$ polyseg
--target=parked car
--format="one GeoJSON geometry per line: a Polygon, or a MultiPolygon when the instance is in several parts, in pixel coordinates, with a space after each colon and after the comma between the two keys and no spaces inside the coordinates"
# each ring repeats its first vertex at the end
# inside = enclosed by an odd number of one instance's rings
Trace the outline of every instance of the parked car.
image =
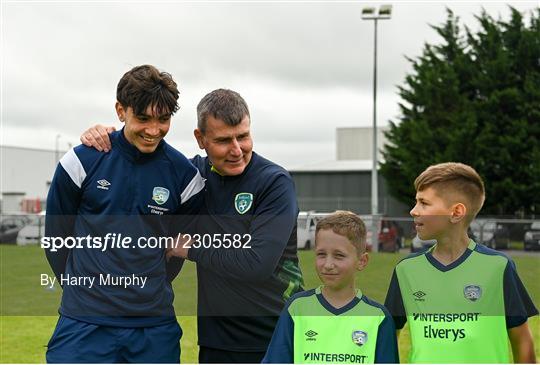
{"type": "Polygon", "coordinates": [[[21,246],[33,244],[38,244],[40,240],[44,235],[45,231],[45,216],[36,216],[32,221],[21,229],[18,233],[16,243],[21,246]]]}
{"type": "MultiPolygon", "coordinates": [[[[311,211],[309,212],[300,212],[297,219],[297,249],[310,249],[314,247],[315,241],[315,234],[317,222],[331,213],[320,213],[311,211]]],[[[387,221],[383,219],[380,224],[379,229],[379,251],[384,252],[397,252],[401,246],[402,238],[401,231],[395,222],[387,221]]],[[[367,229],[366,249],[369,253],[372,250],[371,216],[367,215],[358,215],[364,222],[367,229]]]]}
{"type": "Polygon", "coordinates": [[[395,222],[383,219],[381,222],[379,233],[379,252],[398,252],[402,244],[402,236],[401,231],[398,226],[395,222]]]}
{"type": "Polygon", "coordinates": [[[510,241],[510,236],[508,228],[501,224],[493,220],[480,220],[474,220],[471,225],[471,229],[474,236],[477,240],[477,242],[481,243],[491,248],[496,249],[508,249],[510,241]]]}
{"type": "Polygon", "coordinates": [[[531,224],[531,225],[529,229],[525,232],[524,239],[524,250],[528,251],[531,250],[539,250],[540,248],[540,221],[536,221],[531,224]]]}
{"type": "Polygon", "coordinates": [[[30,220],[25,216],[4,216],[0,224],[0,243],[16,243],[16,239],[19,232],[30,220]]]}
{"type": "Polygon", "coordinates": [[[419,252],[423,252],[426,251],[437,243],[437,240],[434,239],[430,240],[421,240],[417,234],[413,239],[411,243],[411,253],[419,252]]]}

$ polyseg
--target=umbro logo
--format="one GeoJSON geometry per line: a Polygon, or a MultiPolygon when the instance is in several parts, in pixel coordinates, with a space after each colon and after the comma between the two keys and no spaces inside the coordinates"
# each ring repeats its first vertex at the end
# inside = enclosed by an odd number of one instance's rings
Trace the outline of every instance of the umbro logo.
{"type": "Polygon", "coordinates": [[[415,301],[425,301],[424,297],[427,295],[426,293],[420,290],[418,291],[413,293],[414,298],[415,296],[415,301]]]}
{"type": "Polygon", "coordinates": [[[102,179],[97,181],[98,185],[97,186],[98,189],[109,190],[109,185],[110,187],[111,183],[104,179],[102,179]]]}
{"type": "Polygon", "coordinates": [[[306,341],[316,341],[315,335],[316,336],[318,335],[318,333],[312,330],[308,330],[305,334],[307,336],[306,341]]]}

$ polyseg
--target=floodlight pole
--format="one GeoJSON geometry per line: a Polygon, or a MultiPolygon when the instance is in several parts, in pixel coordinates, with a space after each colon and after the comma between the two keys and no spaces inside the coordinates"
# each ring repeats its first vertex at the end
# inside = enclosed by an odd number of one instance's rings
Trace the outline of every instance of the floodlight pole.
{"type": "Polygon", "coordinates": [[[378,216],[379,212],[378,203],[378,172],[377,168],[378,162],[377,149],[377,30],[378,20],[390,19],[391,13],[391,5],[381,5],[378,12],[378,15],[374,15],[376,9],[372,8],[364,8],[362,19],[374,21],[374,50],[373,73],[373,112],[372,145],[372,160],[371,183],[371,205],[372,227],[372,234],[371,238],[373,251],[377,252],[379,248],[378,235],[378,216]]]}
{"type": "Polygon", "coordinates": [[[371,183],[371,211],[374,229],[372,239],[373,250],[376,252],[378,249],[378,231],[377,223],[375,218],[378,213],[378,179],[377,164],[378,160],[377,153],[377,107],[376,109],[377,101],[377,29],[378,19],[374,18],[374,51],[373,74],[373,113],[372,144],[373,142],[372,151],[372,160],[371,183]]]}

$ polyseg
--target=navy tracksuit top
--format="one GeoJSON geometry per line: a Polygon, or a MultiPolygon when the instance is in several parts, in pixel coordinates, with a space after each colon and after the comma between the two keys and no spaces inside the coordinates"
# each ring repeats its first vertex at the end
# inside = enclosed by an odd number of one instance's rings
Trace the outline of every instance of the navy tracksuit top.
{"type": "Polygon", "coordinates": [[[99,152],[95,149],[80,145],[69,151],[58,164],[47,199],[47,213],[45,236],[50,237],[104,237],[109,233],[131,238],[130,248],[115,247],[104,250],[96,248],[64,248],[56,252],[46,248],[46,255],[57,278],[95,277],[95,286],[64,284],[60,314],[94,324],[125,327],[141,327],[154,326],[174,321],[173,294],[170,281],[179,271],[183,261],[176,259],[166,262],[164,247],[140,247],[137,243],[141,237],[168,237],[188,230],[187,226],[202,204],[204,181],[199,172],[186,157],[162,140],[153,153],[143,154],[126,140],[122,130],[111,135],[112,150],[108,153],[99,152]],[[99,286],[101,276],[106,279],[107,274],[116,278],[137,276],[148,278],[143,288],[138,285],[111,285],[105,281],[99,286]]]}
{"type": "Polygon", "coordinates": [[[188,258],[197,263],[198,283],[198,341],[200,346],[231,351],[248,352],[265,352],[269,343],[278,317],[287,299],[302,288],[303,281],[297,257],[297,223],[298,209],[293,181],[289,173],[278,165],[253,152],[251,160],[241,175],[223,177],[213,169],[208,157],[195,156],[192,161],[205,179],[204,204],[197,221],[198,233],[225,238],[225,234],[241,236],[243,244],[247,241],[246,234],[251,237],[248,248],[244,245],[240,248],[189,248],[188,258]]]}

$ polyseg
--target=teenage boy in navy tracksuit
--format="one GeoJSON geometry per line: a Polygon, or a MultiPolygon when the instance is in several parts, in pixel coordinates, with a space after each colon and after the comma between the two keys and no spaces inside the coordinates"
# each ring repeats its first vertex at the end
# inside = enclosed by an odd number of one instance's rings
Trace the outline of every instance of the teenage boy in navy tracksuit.
{"type": "Polygon", "coordinates": [[[78,247],[57,249],[45,246],[47,258],[63,291],[58,324],[48,345],[46,360],[51,363],[179,362],[180,352],[179,341],[182,334],[174,313],[171,281],[180,269],[182,261],[176,258],[166,261],[164,247],[150,247],[148,238],[173,236],[177,232],[186,232],[186,217],[197,211],[202,202],[203,178],[189,160],[163,140],[169,129],[172,115],[178,110],[178,88],[170,75],[159,71],[153,66],[144,65],[133,68],[122,77],[117,88],[116,113],[126,127],[110,136],[114,147],[110,153],[103,153],[83,145],[71,149],[61,160],[56,170],[47,199],[46,237],[92,237],[92,248],[86,239],[78,247]],[[103,246],[108,233],[109,241],[103,246]]]}

